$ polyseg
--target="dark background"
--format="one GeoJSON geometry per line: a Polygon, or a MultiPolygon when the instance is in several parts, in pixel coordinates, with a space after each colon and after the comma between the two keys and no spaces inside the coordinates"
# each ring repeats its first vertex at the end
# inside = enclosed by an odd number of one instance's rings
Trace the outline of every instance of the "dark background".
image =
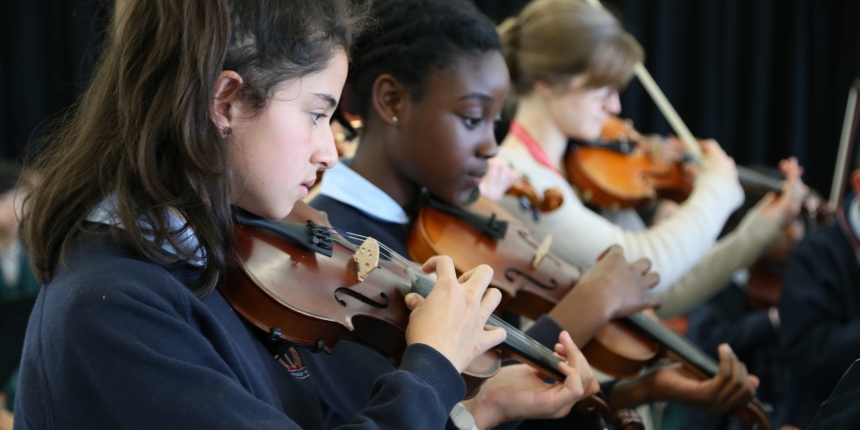
{"type": "MultiPolygon", "coordinates": [[[[607,2],[647,51],[645,64],[696,136],[716,138],[739,163],[774,165],[781,158],[795,154],[806,168],[806,181],[826,195],[829,190],[848,87],[860,73],[860,0],[611,0],[607,2]]],[[[19,159],[43,134],[47,124],[74,101],[85,86],[95,61],[111,1],[87,0],[0,0],[0,158],[19,159]]],[[[636,79],[622,95],[623,116],[632,118],[640,131],[670,133],[670,128],[636,79]]],[[[523,0],[475,0],[479,7],[498,22],[517,11],[527,2],[523,0]]]]}

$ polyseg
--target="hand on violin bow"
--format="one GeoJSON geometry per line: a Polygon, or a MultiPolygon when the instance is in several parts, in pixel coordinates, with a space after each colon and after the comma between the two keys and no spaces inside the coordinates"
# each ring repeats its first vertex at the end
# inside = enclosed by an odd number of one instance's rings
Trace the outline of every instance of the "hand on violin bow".
{"type": "Polygon", "coordinates": [[[524,364],[505,366],[484,384],[476,397],[463,402],[475,419],[476,427],[480,429],[490,428],[507,421],[531,418],[537,419],[550,418],[560,418],[567,415],[575,403],[599,391],[599,386],[595,379],[588,363],[567,332],[562,332],[559,336],[559,343],[555,346],[556,353],[568,361],[559,363],[559,369],[566,378],[562,383],[549,384],[544,381],[545,375],[532,367],[524,364]]]}
{"type": "Polygon", "coordinates": [[[800,214],[801,207],[809,191],[802,181],[803,168],[798,163],[795,157],[790,158],[780,161],[779,166],[780,171],[785,175],[785,179],[782,184],[782,190],[778,197],[774,192],[767,193],[756,205],[753,209],[760,213],[763,217],[776,223],[781,227],[785,226],[800,214]]]}
{"type": "Polygon", "coordinates": [[[447,358],[460,373],[467,368],[474,359],[505,340],[506,332],[501,328],[485,326],[486,322],[501,300],[501,293],[495,288],[487,288],[493,276],[493,271],[489,266],[480,265],[457,278],[453,261],[448,256],[438,256],[430,259],[422,266],[426,273],[436,272],[437,280],[430,294],[425,299],[415,293],[408,294],[405,298],[407,306],[412,310],[406,332],[407,345],[421,343],[431,346],[447,358]]]}
{"type": "Polygon", "coordinates": [[[732,157],[728,156],[716,141],[712,139],[707,139],[700,142],[703,156],[702,165],[698,166],[693,163],[685,163],[685,170],[695,178],[703,174],[713,172],[721,176],[733,178],[736,182],[738,179],[738,172],[734,161],[732,157]]]}
{"type": "Polygon", "coordinates": [[[480,194],[493,201],[498,201],[504,196],[507,191],[518,179],[518,175],[508,163],[500,157],[496,156],[488,159],[488,169],[479,185],[480,194]]]}
{"type": "Polygon", "coordinates": [[[651,271],[651,262],[645,258],[632,263],[628,263],[620,246],[614,244],[599,257],[596,264],[585,271],[575,286],[550,312],[549,316],[570,332],[577,345],[584,345],[610,320],[629,315],[642,310],[659,306],[660,302],[659,298],[648,294],[648,290],[654,287],[659,281],[659,275],[651,271]]]}
{"type": "Polygon", "coordinates": [[[759,384],[758,378],[748,374],[746,367],[737,357],[726,343],[719,346],[719,373],[711,379],[702,380],[678,365],[660,368],[634,379],[621,381],[615,386],[610,394],[610,405],[614,408],[624,408],[662,400],[677,402],[700,410],[714,416],[723,415],[736,409],[752,399],[759,384]]]}

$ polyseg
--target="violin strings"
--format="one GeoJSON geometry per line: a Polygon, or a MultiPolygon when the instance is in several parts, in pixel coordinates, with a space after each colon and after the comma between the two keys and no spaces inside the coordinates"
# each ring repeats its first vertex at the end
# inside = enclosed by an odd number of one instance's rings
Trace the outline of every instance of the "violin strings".
{"type": "MultiPolygon", "coordinates": [[[[549,363],[560,359],[553,351],[502,319],[492,315],[493,321],[500,328],[506,331],[509,341],[517,341],[526,346],[534,353],[535,357],[549,363]]],[[[360,246],[349,240],[364,241],[370,237],[355,233],[344,231],[329,227],[323,227],[327,232],[336,234],[344,238],[344,240],[329,237],[330,241],[339,244],[351,252],[355,252],[360,246]]],[[[418,275],[429,279],[421,270],[422,266],[396,252],[385,244],[378,242],[380,249],[386,251],[390,260],[402,268],[412,268],[418,275]]]]}
{"type": "MultiPolygon", "coordinates": [[[[387,257],[393,261],[400,261],[399,265],[404,268],[412,268],[414,269],[422,267],[414,262],[404,257],[386,245],[378,242],[381,251],[387,251],[387,257]]],[[[326,231],[337,234],[340,236],[344,237],[351,246],[355,246],[356,249],[346,248],[354,252],[358,247],[358,245],[348,240],[351,238],[362,242],[370,237],[350,232],[343,231],[333,228],[325,227],[326,231]]],[[[335,239],[331,239],[332,241],[336,241],[335,239]]],[[[339,240],[338,243],[342,243],[339,240]]]]}

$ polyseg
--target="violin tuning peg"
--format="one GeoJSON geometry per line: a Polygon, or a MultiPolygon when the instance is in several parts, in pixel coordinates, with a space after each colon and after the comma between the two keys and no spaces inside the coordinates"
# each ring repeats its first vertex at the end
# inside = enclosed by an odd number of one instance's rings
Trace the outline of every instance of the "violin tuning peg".
{"type": "Polygon", "coordinates": [[[363,282],[379,265],[379,244],[375,239],[368,237],[361,245],[358,250],[354,253],[353,258],[356,263],[357,271],[357,275],[359,282],[363,282]]]}

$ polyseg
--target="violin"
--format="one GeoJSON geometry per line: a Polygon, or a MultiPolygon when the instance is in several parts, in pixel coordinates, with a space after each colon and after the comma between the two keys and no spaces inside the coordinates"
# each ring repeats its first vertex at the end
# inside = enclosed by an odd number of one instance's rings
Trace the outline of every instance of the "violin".
{"type": "Polygon", "coordinates": [[[426,261],[435,255],[447,255],[451,257],[458,272],[462,273],[479,264],[487,264],[495,270],[491,285],[501,291],[503,296],[499,309],[503,308],[535,320],[547,312],[573,287],[580,276],[580,271],[549,253],[552,237],[548,236],[542,242],[535,239],[525,225],[518,221],[494,203],[483,197],[465,208],[448,205],[424,194],[421,207],[410,230],[407,242],[407,250],[416,261],[426,261]]]}
{"type": "MultiPolygon", "coordinates": [[[[406,347],[405,332],[411,314],[404,301],[405,295],[413,291],[425,296],[432,290],[435,281],[417,265],[374,240],[338,231],[326,225],[327,217],[298,202],[292,218],[306,218],[306,222],[269,221],[238,210],[234,215],[235,252],[228,264],[227,277],[218,289],[231,306],[247,321],[269,335],[270,339],[307,347],[315,352],[332,352],[339,342],[344,339],[361,343],[383,353],[396,367],[406,347]],[[365,240],[360,247],[354,243],[355,239],[365,240]]],[[[475,395],[483,380],[494,375],[501,366],[501,353],[532,365],[559,381],[565,378],[557,369],[561,359],[550,350],[493,314],[486,324],[506,330],[507,338],[499,347],[477,358],[464,373],[468,395],[475,395]]]]}
{"type": "MultiPolygon", "coordinates": [[[[491,285],[503,292],[503,298],[500,308],[534,319],[548,312],[574,285],[579,276],[579,270],[548,253],[537,267],[532,266],[539,246],[522,224],[515,221],[499,207],[484,198],[465,208],[454,207],[430,199],[424,201],[410,233],[407,245],[410,253],[418,262],[443,253],[453,259],[457,270],[462,273],[476,260],[494,267],[494,277],[491,285]],[[527,276],[510,276],[525,268],[527,276]]],[[[663,357],[671,357],[705,379],[711,378],[719,372],[719,364],[686,339],[641,313],[608,324],[581,350],[591,365],[601,371],[620,378],[629,378],[638,375],[643,367],[663,357]]],[[[758,430],[770,429],[769,419],[763,405],[755,399],[738,411],[737,415],[748,425],[758,425],[758,430]]]]}
{"type": "Polygon", "coordinates": [[[569,181],[580,191],[583,201],[600,207],[615,209],[648,207],[658,198],[666,198],[680,202],[687,198],[692,191],[692,180],[682,168],[681,164],[666,156],[663,150],[662,141],[656,137],[643,138],[633,127],[631,121],[612,116],[605,123],[601,139],[594,145],[581,145],[573,144],[568,147],[564,161],[569,181]]]}
{"type": "MultiPolygon", "coordinates": [[[[719,373],[719,363],[709,356],[687,339],[668,328],[654,316],[649,316],[643,311],[617,320],[601,329],[594,338],[581,349],[591,365],[600,371],[619,378],[630,378],[639,374],[643,368],[663,358],[672,359],[704,380],[712,378],[719,373]]],[[[736,411],[734,415],[751,428],[761,430],[771,430],[770,421],[766,408],[756,397],[736,411]]]]}
{"type": "MultiPolygon", "coordinates": [[[[667,150],[667,143],[679,139],[659,136],[643,136],[632,126],[632,121],[610,116],[604,126],[601,138],[593,144],[570,144],[564,159],[569,181],[579,190],[583,200],[598,207],[617,210],[628,208],[644,209],[650,206],[659,198],[666,198],[678,202],[684,201],[692,191],[692,178],[682,169],[682,163],[696,160],[689,152],[680,157],[671,156],[667,150]]],[[[781,191],[780,180],[743,166],[737,166],[739,181],[745,190],[760,193],[781,191]]],[[[804,213],[816,219],[818,223],[823,223],[832,217],[832,213],[817,194],[813,193],[803,202],[804,213]]]]}
{"type": "MultiPolygon", "coordinates": [[[[443,203],[425,194],[407,240],[408,253],[417,261],[425,261],[436,255],[447,255],[451,257],[459,274],[478,264],[489,264],[495,271],[490,285],[502,291],[503,298],[496,311],[506,310],[535,320],[547,312],[567,294],[579,278],[580,270],[550,254],[551,236],[540,242],[534,238],[526,227],[490,200],[483,198],[464,208],[443,203]]],[[[624,409],[611,413],[608,405],[600,399],[593,397],[577,403],[576,408],[593,420],[593,424],[602,429],[610,422],[619,430],[631,430],[644,429],[641,419],[634,411],[624,409]]]]}

